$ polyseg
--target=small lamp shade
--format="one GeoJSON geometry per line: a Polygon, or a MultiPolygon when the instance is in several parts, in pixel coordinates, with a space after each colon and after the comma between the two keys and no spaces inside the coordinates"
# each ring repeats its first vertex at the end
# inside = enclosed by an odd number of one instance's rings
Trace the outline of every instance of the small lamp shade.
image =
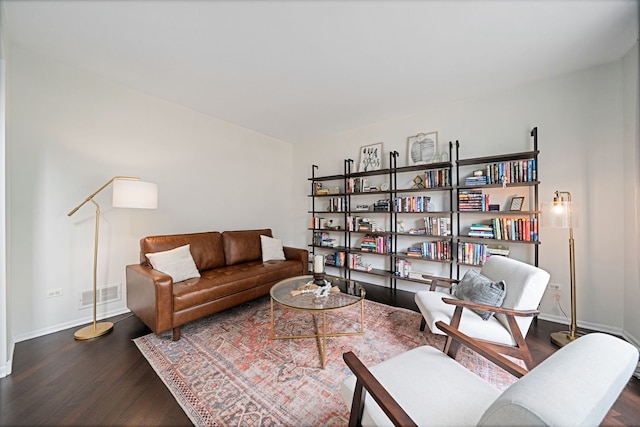
{"type": "Polygon", "coordinates": [[[116,179],[113,183],[113,198],[112,203],[113,207],[124,208],[156,209],[158,200],[157,195],[157,184],[153,183],[136,180],[122,179],[116,179]]]}
{"type": "Polygon", "coordinates": [[[553,228],[578,228],[578,214],[576,203],[563,200],[561,201],[547,202],[543,203],[542,226],[553,228]]]}

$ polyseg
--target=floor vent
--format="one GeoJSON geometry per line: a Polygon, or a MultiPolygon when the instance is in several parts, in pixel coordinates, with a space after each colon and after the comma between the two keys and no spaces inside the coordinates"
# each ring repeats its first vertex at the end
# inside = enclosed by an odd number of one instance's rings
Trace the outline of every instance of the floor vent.
{"type": "MultiPolygon", "coordinates": [[[[121,299],[121,285],[119,284],[109,286],[97,289],[96,301],[97,305],[105,304],[106,302],[117,301],[121,299]]],[[[93,306],[93,289],[83,290],[78,292],[79,300],[79,310],[93,306]]]]}

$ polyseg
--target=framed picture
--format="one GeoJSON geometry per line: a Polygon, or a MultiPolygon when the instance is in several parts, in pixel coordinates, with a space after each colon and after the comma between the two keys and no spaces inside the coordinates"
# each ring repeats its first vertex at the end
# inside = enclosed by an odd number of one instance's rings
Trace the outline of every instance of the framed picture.
{"type": "Polygon", "coordinates": [[[521,211],[523,206],[523,203],[525,198],[523,197],[513,197],[511,200],[510,209],[508,210],[513,211],[521,211]]]}
{"type": "Polygon", "coordinates": [[[383,142],[374,144],[360,147],[360,152],[358,172],[366,172],[370,171],[379,170],[382,168],[382,158],[383,142]]]}
{"type": "Polygon", "coordinates": [[[429,133],[420,133],[414,136],[408,137],[408,159],[407,164],[410,166],[432,163],[437,152],[437,132],[433,132],[429,133]]]}

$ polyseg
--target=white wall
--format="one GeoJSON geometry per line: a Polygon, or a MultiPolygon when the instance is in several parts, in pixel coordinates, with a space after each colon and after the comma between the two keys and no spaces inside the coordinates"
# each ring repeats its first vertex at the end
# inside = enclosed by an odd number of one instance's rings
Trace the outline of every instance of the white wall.
{"type": "Polygon", "coordinates": [[[292,148],[289,144],[229,124],[110,82],[90,73],[68,67],[55,61],[12,46],[10,121],[8,172],[10,179],[8,206],[10,216],[9,271],[13,327],[12,334],[16,341],[89,321],[92,309],[77,309],[77,291],[92,287],[94,207],[88,203],[70,219],[66,214],[114,175],[138,176],[159,185],[159,209],[149,210],[111,209],[111,188],[96,197],[102,208],[98,277],[98,286],[123,284],[123,299],[98,308],[98,317],[125,311],[125,265],[138,262],[138,240],[145,235],[270,227],[286,244],[291,240],[292,148]],[[64,296],[55,298],[44,298],[48,289],[63,288],[64,296]]]}
{"type": "Polygon", "coordinates": [[[10,337],[9,307],[7,303],[8,297],[6,259],[6,182],[5,176],[6,136],[6,106],[7,92],[6,59],[8,55],[6,47],[5,22],[4,4],[0,2],[0,378],[10,374],[12,369],[11,362],[13,351],[13,343],[10,337]]]}
{"type": "Polygon", "coordinates": [[[624,226],[626,231],[623,249],[625,266],[624,285],[624,329],[627,337],[637,343],[640,342],[640,273],[640,128],[640,119],[640,64],[639,45],[638,44],[623,58],[624,94],[624,193],[629,202],[625,204],[624,215],[624,226]]]}
{"type": "MultiPolygon", "coordinates": [[[[570,191],[581,208],[580,227],[575,230],[578,298],[577,316],[579,324],[617,332],[623,329],[625,263],[620,254],[624,239],[622,210],[618,208],[628,203],[623,184],[622,68],[621,61],[502,92],[441,107],[435,109],[314,140],[304,145],[294,147],[295,230],[307,230],[309,218],[309,178],[312,163],[319,165],[318,176],[342,173],[343,158],[352,158],[357,162],[359,146],[383,141],[385,153],[395,149],[401,153],[398,166],[404,165],[406,154],[406,137],[420,132],[439,131],[439,142],[460,140],[460,158],[531,150],[529,131],[538,126],[540,156],[539,161],[540,201],[551,201],[555,190],[570,191]]],[[[561,306],[570,314],[568,243],[568,230],[541,228],[540,266],[550,272],[552,281],[562,284],[561,306]]],[[[540,307],[546,318],[567,322],[551,297],[546,295],[540,307]]],[[[299,245],[308,243],[311,232],[297,232],[294,242],[299,245]]],[[[639,300],[626,304],[638,306],[639,300]]]]}

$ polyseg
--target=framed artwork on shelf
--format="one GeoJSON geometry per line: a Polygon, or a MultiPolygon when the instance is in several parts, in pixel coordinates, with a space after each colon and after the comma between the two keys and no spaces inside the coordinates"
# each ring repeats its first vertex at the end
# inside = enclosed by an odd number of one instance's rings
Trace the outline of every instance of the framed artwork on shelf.
{"type": "Polygon", "coordinates": [[[508,210],[513,211],[521,211],[523,206],[523,203],[525,198],[523,197],[513,197],[511,200],[510,209],[508,210]]]}
{"type": "Polygon", "coordinates": [[[408,166],[418,165],[432,163],[436,155],[438,142],[437,141],[437,132],[433,132],[429,133],[420,133],[414,136],[407,137],[408,145],[408,150],[407,148],[408,158],[407,162],[408,166]]]}
{"type": "Polygon", "coordinates": [[[382,142],[361,147],[360,151],[358,172],[365,172],[379,170],[382,168],[382,157],[383,143],[382,142]]]}

